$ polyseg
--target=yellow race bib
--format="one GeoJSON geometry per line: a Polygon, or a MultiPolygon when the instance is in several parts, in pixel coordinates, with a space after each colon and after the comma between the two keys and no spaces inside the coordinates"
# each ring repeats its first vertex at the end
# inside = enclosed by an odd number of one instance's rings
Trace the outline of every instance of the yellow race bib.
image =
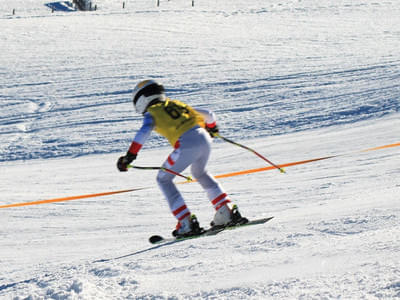
{"type": "Polygon", "coordinates": [[[204,127],[205,125],[204,117],[190,106],[177,100],[168,99],[164,102],[160,102],[149,107],[147,110],[153,117],[155,124],[155,131],[167,138],[171,145],[174,146],[177,141],[182,134],[197,125],[204,127]]]}

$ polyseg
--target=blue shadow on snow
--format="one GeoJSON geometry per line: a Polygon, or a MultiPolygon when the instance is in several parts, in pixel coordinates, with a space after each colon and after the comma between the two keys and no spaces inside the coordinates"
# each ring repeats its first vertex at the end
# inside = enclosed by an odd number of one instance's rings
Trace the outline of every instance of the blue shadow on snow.
{"type": "Polygon", "coordinates": [[[71,2],[67,1],[58,1],[60,2],[56,2],[46,3],[45,5],[54,11],[62,11],[67,12],[76,11],[76,10],[71,2]]]}

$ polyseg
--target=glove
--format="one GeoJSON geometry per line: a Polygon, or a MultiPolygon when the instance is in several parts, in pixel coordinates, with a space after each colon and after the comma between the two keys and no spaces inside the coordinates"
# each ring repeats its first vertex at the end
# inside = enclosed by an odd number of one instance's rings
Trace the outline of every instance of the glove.
{"type": "Polygon", "coordinates": [[[206,127],[205,128],[212,138],[214,138],[219,132],[218,126],[214,123],[213,124],[209,124],[212,126],[206,125],[206,127]]]}
{"type": "Polygon", "coordinates": [[[128,151],[126,155],[119,158],[117,162],[117,167],[119,170],[119,171],[123,172],[127,171],[127,167],[132,161],[136,159],[137,155],[138,154],[133,154],[128,151]]]}

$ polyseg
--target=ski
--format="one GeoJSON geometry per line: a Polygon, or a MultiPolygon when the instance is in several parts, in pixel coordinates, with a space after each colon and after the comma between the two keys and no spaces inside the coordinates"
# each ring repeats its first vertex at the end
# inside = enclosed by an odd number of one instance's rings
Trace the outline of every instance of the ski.
{"type": "Polygon", "coordinates": [[[152,244],[156,244],[173,243],[192,239],[196,239],[201,237],[217,235],[219,233],[226,230],[231,230],[239,228],[244,227],[261,224],[264,224],[274,218],[272,217],[266,217],[268,218],[263,218],[251,220],[248,222],[244,224],[239,224],[230,226],[220,227],[211,227],[207,229],[203,232],[201,234],[184,237],[175,238],[177,237],[166,238],[162,236],[158,235],[154,235],[149,238],[149,242],[152,244]]]}

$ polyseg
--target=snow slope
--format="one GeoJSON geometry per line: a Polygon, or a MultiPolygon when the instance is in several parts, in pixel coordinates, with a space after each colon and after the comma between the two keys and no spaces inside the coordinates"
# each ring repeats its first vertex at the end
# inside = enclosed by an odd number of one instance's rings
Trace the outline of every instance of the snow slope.
{"type": "MultiPolygon", "coordinates": [[[[2,53],[0,57],[0,205],[141,187],[147,189],[116,195],[17,208],[0,208],[0,299],[391,299],[400,297],[399,146],[362,152],[366,149],[399,143],[400,49],[400,4],[396,1],[346,0],[260,1],[254,0],[231,3],[214,0],[196,1],[193,8],[190,1],[161,1],[160,7],[149,1],[129,1],[123,11],[122,4],[108,0],[97,0],[98,10],[94,12],[51,12],[45,0],[0,2],[0,37],[2,53]],[[163,81],[169,95],[196,106],[213,108],[217,114],[222,132],[225,136],[254,148],[276,163],[286,163],[334,155],[340,155],[333,158],[287,168],[287,174],[271,171],[220,179],[221,183],[246,217],[275,216],[266,226],[239,229],[211,237],[154,248],[146,240],[152,234],[168,235],[176,224],[155,184],[155,172],[134,170],[123,174],[115,169],[116,158],[125,152],[142,119],[132,109],[130,91],[138,81],[150,77],[163,81]]],[[[251,153],[221,141],[215,141],[209,169],[214,175],[266,166],[263,162],[251,153]]],[[[189,206],[205,227],[214,213],[198,184],[179,185],[189,206]]],[[[138,165],[160,165],[171,150],[165,142],[154,134],[139,155],[138,165]]]]}

